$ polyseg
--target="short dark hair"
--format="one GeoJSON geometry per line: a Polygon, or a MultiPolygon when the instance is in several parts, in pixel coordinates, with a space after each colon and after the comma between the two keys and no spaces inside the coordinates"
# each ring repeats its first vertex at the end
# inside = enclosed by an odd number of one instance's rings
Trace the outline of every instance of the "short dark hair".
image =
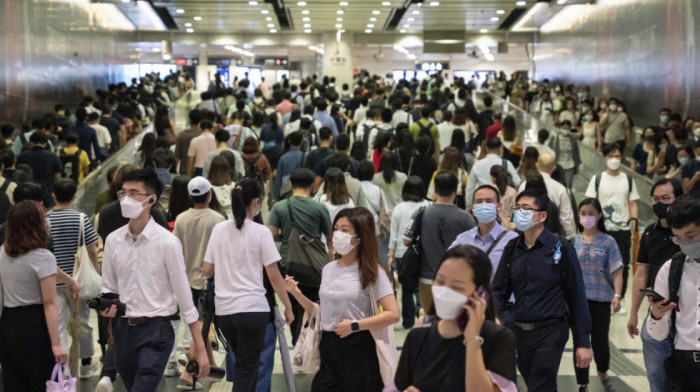
{"type": "Polygon", "coordinates": [[[393,113],[390,108],[384,108],[386,109],[382,110],[381,115],[382,121],[385,123],[389,123],[392,121],[393,113]]]}
{"type": "Polygon", "coordinates": [[[200,122],[202,117],[200,111],[196,109],[189,111],[189,116],[190,124],[198,125],[200,122]]]}
{"type": "Polygon", "coordinates": [[[651,190],[650,195],[653,196],[655,189],[659,186],[670,184],[672,185],[674,196],[677,198],[683,194],[683,187],[681,183],[676,179],[662,178],[653,184],[651,190]]]}
{"type": "Polygon", "coordinates": [[[151,168],[140,169],[131,171],[120,176],[122,184],[129,182],[139,182],[143,183],[145,188],[147,192],[153,193],[158,199],[162,192],[162,185],[157,176],[156,172],[151,168]]]}
{"type": "Polygon", "coordinates": [[[12,166],[16,163],[16,157],[13,151],[7,149],[0,152],[0,156],[2,160],[4,168],[8,168],[12,166]]]}
{"type": "Polygon", "coordinates": [[[448,197],[457,192],[458,183],[459,183],[458,179],[456,175],[453,171],[447,170],[441,170],[435,175],[434,182],[434,187],[437,194],[442,197],[448,197]]]}
{"type": "Polygon", "coordinates": [[[77,133],[70,131],[72,132],[68,132],[65,137],[65,142],[70,145],[74,144],[78,144],[79,140],[79,137],[77,133]]]}
{"type": "Polygon", "coordinates": [[[88,114],[87,119],[90,122],[99,120],[100,116],[97,112],[92,112],[88,114]]]}
{"type": "Polygon", "coordinates": [[[87,112],[85,108],[78,108],[75,113],[75,118],[76,116],[77,121],[81,123],[84,122],[87,117],[87,112]]]}
{"type": "Polygon", "coordinates": [[[560,127],[563,126],[567,126],[571,127],[572,125],[570,121],[568,120],[564,120],[560,122],[560,127]]]}
{"type": "Polygon", "coordinates": [[[549,207],[550,199],[546,193],[534,190],[530,190],[526,189],[518,194],[516,197],[515,202],[516,204],[523,197],[529,197],[533,198],[538,209],[542,211],[546,211],[549,207]]]}
{"type": "Polygon", "coordinates": [[[484,189],[488,189],[492,191],[496,194],[496,197],[497,203],[501,203],[501,196],[499,190],[494,186],[490,184],[485,184],[476,188],[473,195],[474,195],[479,191],[484,189]]]}
{"type": "Polygon", "coordinates": [[[402,189],[402,200],[412,202],[419,202],[425,199],[426,195],[426,189],[423,181],[419,176],[413,175],[406,180],[402,189]]]}
{"type": "Polygon", "coordinates": [[[429,118],[432,112],[432,108],[428,105],[426,105],[422,107],[420,112],[422,118],[429,118]]]}
{"type": "Polygon", "coordinates": [[[543,143],[549,138],[550,132],[545,128],[543,128],[539,130],[537,134],[537,138],[538,142],[543,143]]]}
{"type": "Polygon", "coordinates": [[[0,128],[2,134],[4,138],[9,139],[12,135],[14,133],[15,127],[8,123],[6,123],[1,125],[0,128]]]}
{"type": "Polygon", "coordinates": [[[72,179],[68,178],[62,178],[54,184],[53,188],[53,192],[57,202],[60,203],[70,203],[75,195],[77,191],[77,186],[76,182],[72,179]]]}
{"type": "Polygon", "coordinates": [[[666,218],[670,227],[676,229],[681,229],[689,225],[694,224],[700,227],[700,198],[697,197],[691,194],[684,194],[673,202],[668,209],[666,218]]]}
{"type": "Polygon", "coordinates": [[[288,140],[291,146],[295,147],[299,147],[302,143],[303,141],[303,137],[300,131],[294,131],[288,135],[288,140]]]}
{"type": "Polygon", "coordinates": [[[335,144],[338,151],[346,151],[350,146],[350,138],[347,134],[343,133],[342,133],[335,138],[335,144]]]}
{"type": "Polygon", "coordinates": [[[212,121],[208,119],[204,119],[199,123],[200,129],[204,130],[205,129],[211,130],[213,127],[213,123],[212,121]]]}
{"type": "Polygon", "coordinates": [[[40,145],[41,144],[46,144],[48,141],[48,136],[42,132],[34,132],[30,137],[30,141],[31,143],[40,145]]]}
{"type": "Polygon", "coordinates": [[[416,149],[419,155],[426,155],[430,149],[432,141],[432,139],[427,136],[423,135],[418,137],[415,144],[416,149]]]}
{"type": "Polygon", "coordinates": [[[364,160],[358,165],[357,170],[358,179],[361,181],[372,181],[374,176],[374,164],[368,160],[364,160]]]}
{"type": "Polygon", "coordinates": [[[620,149],[619,145],[616,143],[609,143],[611,144],[606,144],[604,145],[602,150],[603,156],[607,156],[615,151],[623,152],[620,149]]]}
{"type": "Polygon", "coordinates": [[[486,149],[489,150],[496,150],[501,148],[502,147],[502,143],[500,139],[501,138],[495,137],[494,138],[488,139],[486,142],[486,149]]]}
{"type": "Polygon", "coordinates": [[[304,117],[300,119],[299,125],[299,129],[310,130],[312,126],[312,120],[306,117],[304,117]]]}
{"type": "Polygon", "coordinates": [[[307,168],[299,168],[294,170],[290,176],[290,181],[292,188],[297,189],[306,189],[310,188],[313,184],[315,179],[315,175],[313,171],[307,168]]]}
{"type": "Polygon", "coordinates": [[[212,191],[211,188],[209,191],[203,194],[199,195],[189,195],[192,200],[194,204],[201,204],[206,202],[209,195],[212,191]]]}
{"type": "Polygon", "coordinates": [[[341,152],[336,152],[331,156],[330,160],[330,164],[329,168],[334,167],[338,168],[343,172],[349,169],[350,163],[350,158],[345,153],[341,152]]]}
{"type": "Polygon", "coordinates": [[[493,102],[493,100],[490,96],[486,96],[483,100],[485,107],[489,107],[492,106],[493,102]]]}
{"type": "Polygon", "coordinates": [[[330,140],[332,136],[332,131],[330,128],[326,127],[322,127],[319,131],[319,139],[323,141],[328,140],[330,140]]]}
{"type": "Polygon", "coordinates": [[[15,204],[25,200],[31,200],[41,202],[43,202],[43,191],[40,185],[36,183],[31,182],[27,182],[18,185],[13,192],[13,197],[15,204]]]}
{"type": "Polygon", "coordinates": [[[220,130],[215,133],[215,140],[220,143],[223,142],[228,142],[230,139],[230,134],[227,130],[223,129],[220,130]]]}

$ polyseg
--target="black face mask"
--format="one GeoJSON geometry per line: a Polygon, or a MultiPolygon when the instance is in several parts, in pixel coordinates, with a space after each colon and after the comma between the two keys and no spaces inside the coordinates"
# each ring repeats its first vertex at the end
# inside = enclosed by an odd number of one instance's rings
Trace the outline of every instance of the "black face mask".
{"type": "Polygon", "coordinates": [[[645,135],[644,138],[644,140],[648,142],[652,142],[655,141],[655,135],[645,135]]]}
{"type": "Polygon", "coordinates": [[[667,204],[659,202],[653,205],[653,210],[656,216],[660,219],[665,219],[667,215],[667,211],[670,204],[671,203],[667,204]]]}

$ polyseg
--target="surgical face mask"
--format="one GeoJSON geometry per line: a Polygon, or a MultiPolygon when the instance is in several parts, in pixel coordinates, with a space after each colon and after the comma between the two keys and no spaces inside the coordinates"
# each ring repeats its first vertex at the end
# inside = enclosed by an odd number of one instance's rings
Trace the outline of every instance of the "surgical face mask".
{"type": "Polygon", "coordinates": [[[462,311],[462,306],[467,303],[468,298],[462,294],[455,291],[445,286],[433,285],[431,289],[433,296],[433,301],[435,305],[437,315],[440,319],[447,320],[456,319],[462,311]]]}
{"type": "Polygon", "coordinates": [[[621,160],[617,158],[612,158],[607,160],[607,167],[612,170],[614,171],[619,169],[621,162],[621,160]]]}
{"type": "Polygon", "coordinates": [[[695,160],[700,162],[700,155],[696,155],[695,160]]]}
{"type": "Polygon", "coordinates": [[[593,116],[589,114],[585,115],[584,116],[584,120],[587,122],[589,122],[593,120],[593,116]]]}
{"type": "Polygon", "coordinates": [[[660,150],[664,150],[666,149],[668,145],[667,143],[662,143],[664,144],[659,144],[659,148],[660,150]]]}
{"type": "Polygon", "coordinates": [[[143,211],[146,207],[142,204],[151,199],[149,198],[144,201],[145,202],[140,202],[126,195],[120,202],[121,212],[123,217],[129,219],[135,218],[139,216],[143,211]]]}
{"type": "Polygon", "coordinates": [[[480,203],[474,205],[473,210],[474,215],[477,220],[482,223],[489,223],[496,219],[497,215],[497,205],[490,203],[480,203]]]}
{"type": "Polygon", "coordinates": [[[669,119],[669,115],[661,115],[660,118],[661,123],[668,123],[669,119]]]}
{"type": "Polygon", "coordinates": [[[335,231],[333,237],[333,245],[335,252],[343,256],[349,254],[356,245],[352,245],[351,241],[354,236],[350,234],[338,231],[335,231]]]}
{"type": "Polygon", "coordinates": [[[586,229],[591,229],[595,227],[597,223],[596,217],[591,215],[587,216],[581,216],[580,219],[580,224],[586,229]]]}
{"type": "Polygon", "coordinates": [[[533,211],[528,210],[518,209],[513,216],[513,221],[516,227],[519,231],[523,232],[531,228],[535,224],[532,220],[533,215],[533,211]]]}
{"type": "Polygon", "coordinates": [[[700,128],[695,128],[693,132],[695,137],[698,138],[700,138],[700,128]]]}
{"type": "Polygon", "coordinates": [[[678,160],[679,164],[682,166],[686,164],[689,160],[689,157],[679,157],[678,160]]]}
{"type": "Polygon", "coordinates": [[[583,105],[582,108],[582,112],[584,112],[584,113],[588,111],[590,109],[588,105],[583,105]]]}
{"type": "MultiPolygon", "coordinates": [[[[617,111],[618,107],[616,104],[611,104],[610,107],[610,111],[617,111]]],[[[601,106],[602,108],[602,105],[601,106]]]]}
{"type": "Polygon", "coordinates": [[[578,95],[579,100],[583,100],[587,98],[588,94],[587,92],[579,92],[578,95]]]}
{"type": "Polygon", "coordinates": [[[667,214],[668,207],[670,206],[670,203],[666,204],[666,203],[659,202],[653,205],[653,210],[656,216],[660,219],[665,219],[667,214]]]}
{"type": "Polygon", "coordinates": [[[696,260],[700,259],[700,241],[696,240],[696,241],[688,243],[683,243],[679,244],[680,249],[684,254],[692,259],[696,260]]]}
{"type": "Polygon", "coordinates": [[[644,138],[645,141],[649,142],[653,142],[655,139],[655,135],[645,135],[644,138]]]}
{"type": "Polygon", "coordinates": [[[570,132],[570,130],[568,129],[562,129],[564,128],[560,129],[561,134],[565,136],[567,136],[570,132]]]}

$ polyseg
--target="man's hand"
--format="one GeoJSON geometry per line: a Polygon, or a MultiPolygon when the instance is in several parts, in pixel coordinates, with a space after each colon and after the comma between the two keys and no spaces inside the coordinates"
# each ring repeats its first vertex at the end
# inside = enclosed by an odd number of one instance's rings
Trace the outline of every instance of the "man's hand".
{"type": "Polygon", "coordinates": [[[663,299],[659,301],[653,301],[649,296],[649,301],[651,304],[651,310],[650,310],[652,317],[656,320],[660,319],[670,310],[676,308],[677,304],[663,299]]]}
{"type": "Polygon", "coordinates": [[[206,351],[203,345],[201,347],[197,347],[195,354],[194,359],[197,363],[199,367],[199,373],[197,374],[197,378],[201,379],[205,377],[209,374],[210,370],[210,365],[206,351]]]}
{"type": "Polygon", "coordinates": [[[103,317],[112,318],[116,317],[117,309],[116,305],[112,305],[109,309],[102,310],[100,313],[103,317]]]}
{"type": "Polygon", "coordinates": [[[635,336],[639,335],[640,332],[638,328],[638,319],[636,314],[631,314],[628,320],[627,327],[628,333],[633,340],[635,336]]]}
{"type": "Polygon", "coordinates": [[[295,318],[294,315],[292,311],[292,309],[288,309],[286,307],[284,312],[285,320],[285,321],[287,325],[291,325],[295,318]]]}
{"type": "Polygon", "coordinates": [[[581,368],[585,368],[589,367],[592,360],[592,350],[589,348],[576,348],[576,367],[581,368]]]}

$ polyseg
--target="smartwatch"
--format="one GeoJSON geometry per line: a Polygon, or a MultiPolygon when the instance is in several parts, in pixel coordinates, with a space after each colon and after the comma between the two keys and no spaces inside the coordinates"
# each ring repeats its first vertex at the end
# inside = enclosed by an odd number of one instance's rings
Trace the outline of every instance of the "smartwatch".
{"type": "Polygon", "coordinates": [[[359,323],[357,321],[353,321],[351,324],[351,328],[352,332],[359,332],[360,330],[359,323]]]}

